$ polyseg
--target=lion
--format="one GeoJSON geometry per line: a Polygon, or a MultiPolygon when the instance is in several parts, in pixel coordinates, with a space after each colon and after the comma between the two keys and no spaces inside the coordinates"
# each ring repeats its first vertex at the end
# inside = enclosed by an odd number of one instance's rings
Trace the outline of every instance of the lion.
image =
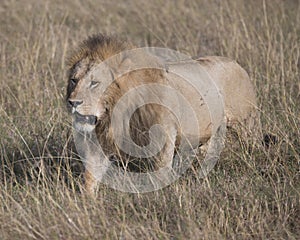
{"type": "MultiPolygon", "coordinates": [[[[209,105],[203,96],[196,91],[194,85],[184,81],[183,77],[173,73],[179,70],[193,75],[196,64],[213,82],[216,87],[224,105],[224,114],[213,122],[219,124],[224,120],[227,127],[232,129],[241,130],[245,138],[250,137],[257,139],[261,137],[261,130],[254,86],[245,70],[238,64],[229,58],[214,56],[203,57],[192,60],[173,62],[163,61],[155,56],[137,54],[133,56],[127,52],[136,49],[132,44],[114,37],[99,34],[90,37],[81,43],[79,47],[72,52],[68,61],[67,107],[72,114],[73,124],[77,134],[89,133],[95,130],[97,139],[106,156],[117,156],[128,159],[129,155],[135,155],[144,154],[145,146],[151,145],[151,128],[158,124],[163,127],[164,135],[159,151],[150,158],[154,166],[152,170],[156,170],[162,167],[172,168],[172,162],[177,149],[184,140],[184,128],[187,128],[188,138],[194,149],[209,143],[213,133],[211,116],[214,109],[209,109],[209,105]],[[126,146],[126,141],[117,142],[117,137],[125,136],[139,149],[126,152],[119,144],[126,146]],[[124,112],[130,115],[129,128],[125,131],[116,128],[124,122],[126,117],[119,116],[118,112],[124,112]],[[173,89],[181,93],[177,96],[169,98],[173,89]],[[188,121],[193,117],[189,114],[194,114],[197,124],[193,124],[188,121]],[[129,92],[134,95],[124,101],[123,97],[129,92]],[[157,103],[166,101],[170,106],[166,107],[157,103]],[[136,102],[146,100],[151,102],[140,105],[136,102]],[[149,68],[141,67],[136,70],[137,65],[142,66],[151,64],[149,68]],[[151,86],[150,90],[142,89],[142,86],[151,86]],[[131,90],[141,91],[136,96],[131,90]],[[190,113],[185,105],[189,105],[192,110],[190,113]],[[178,109],[176,114],[171,113],[173,109],[178,109]],[[179,122],[185,120],[185,125],[179,122]],[[122,100],[122,105],[118,104],[122,100]]],[[[85,186],[88,192],[93,193],[99,180],[97,169],[85,167],[85,186]]],[[[86,153],[85,166],[93,161],[91,156],[86,153]]],[[[203,80],[195,73],[195,84],[203,80]]],[[[148,154],[139,158],[138,161],[144,161],[148,154]]],[[[105,174],[106,168],[102,168],[101,175],[105,174]]],[[[160,141],[159,137],[155,140],[160,141]]]]}

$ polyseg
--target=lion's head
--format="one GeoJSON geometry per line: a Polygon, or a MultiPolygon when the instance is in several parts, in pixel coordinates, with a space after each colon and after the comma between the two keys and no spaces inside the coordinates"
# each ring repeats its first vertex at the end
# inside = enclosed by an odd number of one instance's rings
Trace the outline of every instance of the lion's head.
{"type": "MultiPolygon", "coordinates": [[[[80,45],[69,58],[68,80],[67,93],[67,105],[70,112],[72,113],[74,126],[76,130],[89,132],[94,129],[98,122],[106,118],[108,114],[110,105],[112,104],[112,96],[117,97],[119,85],[115,80],[115,67],[106,65],[108,64],[103,61],[114,55],[119,53],[123,50],[129,48],[129,45],[114,38],[109,38],[102,35],[97,35],[89,38],[80,45]]],[[[121,63],[123,60],[121,58],[117,58],[121,63]]],[[[115,65],[120,63],[113,62],[115,65]]]]}
{"type": "Polygon", "coordinates": [[[97,71],[99,74],[96,79],[94,73],[96,66],[91,65],[88,58],[86,58],[76,63],[71,72],[70,73],[68,87],[67,101],[68,107],[71,111],[73,115],[74,121],[74,125],[77,130],[85,131],[89,131],[93,130],[98,121],[104,118],[108,111],[108,106],[105,100],[104,94],[99,94],[105,92],[104,83],[108,83],[113,81],[113,77],[109,69],[102,69],[100,73],[98,68],[97,71]],[[104,79],[98,79],[102,77],[104,79]]]}
{"type": "Polygon", "coordinates": [[[112,37],[108,37],[101,35],[97,35],[89,38],[80,45],[69,58],[69,66],[68,73],[69,77],[67,91],[67,106],[73,117],[73,123],[76,130],[87,132],[92,131],[99,122],[104,121],[109,117],[110,111],[121,96],[123,94],[139,85],[155,82],[160,82],[164,81],[164,72],[161,68],[161,63],[151,56],[140,51],[134,52],[130,52],[134,47],[130,44],[112,37]],[[152,68],[146,69],[139,66],[144,66],[151,62],[152,68]]]}

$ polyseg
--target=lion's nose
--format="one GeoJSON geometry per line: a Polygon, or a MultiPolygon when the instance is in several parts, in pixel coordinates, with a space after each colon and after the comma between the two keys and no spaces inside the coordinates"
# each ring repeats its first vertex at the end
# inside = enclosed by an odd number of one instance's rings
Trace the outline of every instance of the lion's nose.
{"type": "Polygon", "coordinates": [[[79,105],[83,103],[83,101],[74,100],[70,100],[70,98],[68,101],[70,105],[71,106],[75,108],[79,105]]]}

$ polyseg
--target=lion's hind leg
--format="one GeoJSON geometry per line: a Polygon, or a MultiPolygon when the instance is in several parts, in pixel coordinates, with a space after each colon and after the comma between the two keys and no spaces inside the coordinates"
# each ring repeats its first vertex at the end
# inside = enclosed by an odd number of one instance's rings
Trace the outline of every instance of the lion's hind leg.
{"type": "Polygon", "coordinates": [[[259,111],[257,109],[253,109],[246,118],[238,120],[239,121],[228,121],[227,131],[228,141],[230,141],[232,145],[233,143],[234,145],[234,141],[238,141],[240,143],[240,147],[247,149],[248,152],[251,152],[261,145],[263,140],[263,137],[259,111]]]}

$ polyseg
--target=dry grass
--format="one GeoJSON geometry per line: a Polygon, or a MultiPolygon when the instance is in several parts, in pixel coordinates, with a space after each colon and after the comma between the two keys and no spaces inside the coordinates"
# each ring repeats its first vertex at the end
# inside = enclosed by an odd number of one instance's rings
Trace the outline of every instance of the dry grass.
{"type": "Polygon", "coordinates": [[[300,58],[300,6],[298,1],[259,1],[211,1],[207,0],[195,1],[108,1],[47,1],[26,0],[22,1],[6,0],[0,3],[0,62],[1,85],[0,94],[0,239],[300,239],[300,140],[300,82],[299,78],[300,58]],[[82,167],[73,144],[70,123],[64,104],[66,82],[64,61],[67,51],[88,35],[96,32],[115,33],[141,46],[147,45],[169,47],[193,55],[224,55],[235,59],[245,67],[256,84],[261,105],[264,131],[275,134],[280,141],[269,152],[261,148],[250,154],[242,148],[234,150],[227,149],[213,172],[204,180],[197,179],[193,173],[188,173],[177,182],[160,191],[139,195],[118,192],[103,186],[97,199],[93,200],[80,193],[82,167]]]}

